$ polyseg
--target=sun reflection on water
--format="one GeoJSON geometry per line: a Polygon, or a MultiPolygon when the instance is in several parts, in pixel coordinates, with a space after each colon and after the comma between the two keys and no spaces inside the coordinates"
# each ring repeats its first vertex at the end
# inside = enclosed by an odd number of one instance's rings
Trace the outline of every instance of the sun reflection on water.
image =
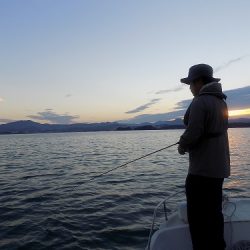
{"type": "Polygon", "coordinates": [[[232,194],[229,195],[236,196],[250,196],[250,164],[249,157],[250,151],[249,152],[250,135],[250,131],[248,128],[244,129],[235,128],[237,129],[230,129],[229,132],[230,151],[231,165],[231,174],[230,178],[225,180],[224,188],[232,194]]]}

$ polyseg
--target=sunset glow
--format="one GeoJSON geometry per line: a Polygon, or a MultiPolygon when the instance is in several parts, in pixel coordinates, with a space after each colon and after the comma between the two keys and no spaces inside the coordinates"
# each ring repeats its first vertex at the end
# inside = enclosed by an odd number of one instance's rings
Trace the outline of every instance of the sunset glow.
{"type": "Polygon", "coordinates": [[[239,116],[250,115],[250,108],[246,109],[236,110],[230,110],[229,113],[229,117],[235,116],[239,116]]]}
{"type": "Polygon", "coordinates": [[[198,4],[199,1],[171,1],[159,0],[153,1],[137,0],[119,1],[115,0],[103,1],[94,0],[90,1],[27,1],[13,0],[11,1],[0,1],[0,29],[1,35],[0,52],[1,56],[0,79],[1,83],[0,102],[0,123],[23,120],[30,120],[42,123],[55,123],[60,124],[112,122],[139,123],[163,121],[182,117],[191,102],[193,97],[188,85],[181,83],[180,79],[188,76],[189,68],[193,65],[203,63],[211,65],[214,70],[214,77],[221,79],[223,93],[228,97],[226,101],[232,118],[250,117],[250,61],[249,44],[250,36],[249,21],[250,1],[219,1],[213,0],[198,4]],[[208,13],[213,13],[213,18],[203,18],[208,13]],[[192,42],[187,43],[183,41],[184,37],[192,42]],[[213,26],[213,36],[208,32],[213,26]],[[229,28],[231,32],[220,32],[229,28]],[[198,33],[203,42],[196,38],[198,33]],[[213,53],[202,53],[205,51],[213,51],[213,53]],[[196,27],[197,20],[200,24],[196,27]]]}

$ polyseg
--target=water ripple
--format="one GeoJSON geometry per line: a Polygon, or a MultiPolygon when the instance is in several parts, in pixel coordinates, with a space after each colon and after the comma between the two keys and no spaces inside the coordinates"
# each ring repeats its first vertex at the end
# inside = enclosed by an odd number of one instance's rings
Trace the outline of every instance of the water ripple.
{"type": "MultiPolygon", "coordinates": [[[[184,188],[184,184],[188,166],[188,157],[178,155],[175,147],[117,170],[88,183],[90,178],[131,160],[176,142],[182,132],[181,130],[172,131],[138,131],[81,133],[22,135],[9,135],[1,136],[0,147],[0,186],[0,248],[15,250],[79,249],[117,249],[121,250],[144,249],[146,244],[154,207],[164,198],[184,188]]],[[[232,176],[225,181],[225,191],[231,195],[243,197],[249,196],[249,186],[250,180],[248,155],[249,149],[248,145],[250,137],[249,129],[231,129],[230,133],[232,172],[232,176]]],[[[183,199],[183,196],[174,197],[167,205],[172,211],[178,202],[183,199]]]]}

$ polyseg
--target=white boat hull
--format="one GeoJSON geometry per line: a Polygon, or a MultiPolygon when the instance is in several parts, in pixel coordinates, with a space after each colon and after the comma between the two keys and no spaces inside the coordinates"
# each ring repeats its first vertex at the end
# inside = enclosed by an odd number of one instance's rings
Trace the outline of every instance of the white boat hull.
{"type": "MultiPolygon", "coordinates": [[[[150,250],[192,250],[192,246],[189,229],[189,225],[187,224],[185,212],[181,211],[178,211],[171,216],[169,220],[161,225],[160,229],[155,232],[152,237],[150,243],[150,250]]],[[[234,200],[225,202],[224,211],[223,210],[225,220],[224,225],[224,238],[227,245],[227,249],[231,249],[234,244],[240,241],[250,241],[250,199],[242,199],[238,200],[234,200]]],[[[182,211],[184,209],[182,205],[182,211]]]]}
{"type": "MultiPolygon", "coordinates": [[[[153,250],[192,250],[192,246],[189,229],[189,225],[184,225],[182,226],[178,226],[170,228],[161,229],[154,234],[151,241],[151,245],[150,249],[153,250]]],[[[224,228],[225,232],[224,237],[229,250],[233,244],[239,241],[246,240],[250,240],[250,222],[226,222],[224,228]]]]}

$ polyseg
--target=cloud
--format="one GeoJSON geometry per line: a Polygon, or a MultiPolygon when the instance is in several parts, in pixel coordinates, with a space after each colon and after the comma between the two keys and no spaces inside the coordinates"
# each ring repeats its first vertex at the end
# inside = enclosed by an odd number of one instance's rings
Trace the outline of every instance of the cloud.
{"type": "Polygon", "coordinates": [[[66,94],[65,97],[68,98],[72,96],[71,94],[66,94]]]}
{"type": "Polygon", "coordinates": [[[37,115],[31,115],[27,117],[37,120],[41,120],[50,122],[54,124],[70,124],[74,122],[73,120],[77,118],[79,118],[79,116],[73,116],[66,114],[59,114],[55,113],[52,109],[46,109],[46,110],[42,112],[38,112],[37,115]]]}
{"type": "Polygon", "coordinates": [[[233,110],[234,109],[243,109],[250,108],[250,86],[245,87],[240,88],[236,89],[230,90],[224,92],[227,96],[227,103],[229,107],[229,109],[233,110]]]}
{"type": "MultiPolygon", "coordinates": [[[[219,66],[214,69],[214,72],[217,72],[222,70],[228,67],[232,64],[236,63],[243,60],[245,58],[249,56],[250,55],[245,55],[243,56],[229,60],[229,61],[219,66]]],[[[175,88],[163,90],[158,90],[160,91],[155,92],[155,94],[164,94],[173,92],[177,92],[183,89],[184,87],[184,85],[180,85],[182,86],[179,86],[175,88]]]]}
{"type": "Polygon", "coordinates": [[[149,102],[136,108],[126,112],[125,113],[129,114],[141,112],[142,111],[159,102],[161,99],[162,98],[155,98],[157,99],[153,99],[149,102]]]}
{"type": "Polygon", "coordinates": [[[171,89],[161,90],[154,93],[156,94],[162,94],[174,92],[177,92],[183,89],[184,87],[184,85],[171,89]]]}
{"type": "Polygon", "coordinates": [[[119,122],[124,123],[137,124],[146,122],[150,122],[165,121],[183,117],[185,113],[185,112],[184,108],[183,110],[179,110],[166,113],[156,114],[144,114],[136,116],[130,119],[126,120],[119,121],[119,122]]]}
{"type": "MultiPolygon", "coordinates": [[[[164,113],[158,114],[144,114],[136,116],[135,117],[128,120],[121,121],[121,122],[130,123],[137,123],[150,122],[165,121],[173,119],[180,118],[184,116],[186,110],[190,104],[192,100],[193,99],[187,99],[176,103],[175,109],[171,112],[164,113]]],[[[227,102],[229,110],[233,110],[248,109],[250,108],[250,86],[229,90],[223,92],[227,95],[227,102]]]]}
{"type": "MultiPolygon", "coordinates": [[[[214,72],[217,72],[222,70],[230,66],[230,65],[238,62],[249,56],[250,55],[245,55],[243,56],[229,60],[229,61],[219,66],[214,69],[214,72]]],[[[179,86],[175,88],[163,90],[158,90],[160,91],[155,92],[155,94],[164,94],[168,93],[181,91],[184,87],[184,85],[180,85],[182,86],[179,86]]]]}
{"type": "MultiPolygon", "coordinates": [[[[250,108],[250,86],[246,86],[246,87],[239,88],[225,91],[223,91],[226,96],[227,96],[227,100],[228,108],[232,110],[235,109],[243,109],[250,108]]],[[[178,110],[185,109],[188,107],[192,100],[190,99],[188,100],[184,100],[177,103],[175,109],[178,110]]]]}
{"type": "Polygon", "coordinates": [[[244,58],[249,56],[250,55],[246,55],[230,60],[227,62],[219,66],[214,69],[214,72],[217,72],[222,70],[228,67],[232,64],[240,61],[244,59],[244,58]]]}
{"type": "Polygon", "coordinates": [[[186,99],[188,100],[184,100],[176,103],[175,109],[178,110],[180,110],[187,109],[190,104],[192,100],[193,99],[186,99]]]}
{"type": "Polygon", "coordinates": [[[0,102],[3,102],[4,100],[4,99],[0,97],[0,102]]]}

